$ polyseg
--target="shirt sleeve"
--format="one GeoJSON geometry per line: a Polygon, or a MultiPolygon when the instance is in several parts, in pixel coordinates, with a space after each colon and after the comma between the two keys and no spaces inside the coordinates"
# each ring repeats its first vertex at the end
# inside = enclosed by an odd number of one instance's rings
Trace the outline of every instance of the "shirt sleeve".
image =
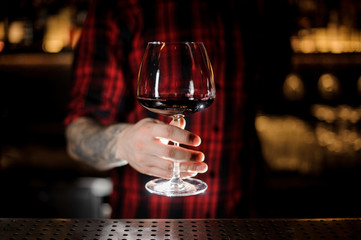
{"type": "MultiPolygon", "coordinates": [[[[115,1],[99,1],[95,0],[90,7],[82,29],[82,34],[74,53],[73,72],[72,77],[73,83],[70,102],[68,106],[68,113],[65,120],[66,125],[70,123],[79,117],[84,116],[93,118],[103,125],[107,125],[116,122],[119,108],[126,89],[124,82],[126,55],[124,50],[126,44],[125,37],[120,37],[122,32],[115,14],[116,8],[115,1]]],[[[124,26],[124,32],[128,27],[124,26]]]]}

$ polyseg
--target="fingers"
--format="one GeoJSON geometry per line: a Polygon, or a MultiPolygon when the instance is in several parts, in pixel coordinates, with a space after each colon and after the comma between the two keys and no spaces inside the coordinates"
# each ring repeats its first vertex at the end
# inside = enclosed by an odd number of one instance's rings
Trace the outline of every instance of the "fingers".
{"type": "Polygon", "coordinates": [[[158,137],[161,138],[169,139],[172,141],[191,146],[199,146],[201,143],[201,138],[198,136],[186,130],[181,129],[181,128],[170,125],[158,124],[154,124],[154,126],[152,130],[153,135],[158,137]]]}
{"type": "Polygon", "coordinates": [[[182,148],[169,145],[165,145],[158,142],[154,141],[154,143],[149,144],[146,149],[143,149],[143,152],[149,153],[137,160],[139,166],[137,170],[148,175],[165,178],[171,178],[174,164],[173,161],[180,161],[180,171],[182,172],[181,177],[190,177],[194,176],[198,173],[203,173],[207,171],[208,167],[204,162],[204,154],[201,152],[182,148]]]}
{"type": "MultiPolygon", "coordinates": [[[[162,163],[159,161],[154,162],[150,159],[148,163],[148,167],[143,165],[141,170],[139,171],[141,172],[148,175],[168,179],[172,178],[173,174],[173,165],[174,165],[172,161],[167,161],[167,160],[162,163]]],[[[202,173],[206,172],[208,168],[207,164],[206,164],[202,162],[201,163],[185,164],[180,164],[180,174],[181,178],[185,178],[192,177],[196,176],[198,173],[202,173]]]]}
{"type": "Polygon", "coordinates": [[[202,152],[194,150],[167,144],[169,140],[190,146],[197,146],[201,143],[201,139],[196,135],[183,129],[185,125],[185,121],[182,117],[179,121],[173,121],[170,125],[154,119],[144,119],[122,132],[122,141],[128,143],[121,145],[120,151],[127,154],[123,154],[133,168],[142,173],[153,176],[171,179],[173,171],[173,161],[180,161],[181,178],[185,178],[195,176],[196,174],[206,172],[208,167],[207,164],[203,163],[205,157],[202,152]]]}
{"type": "Polygon", "coordinates": [[[192,163],[188,163],[189,162],[185,163],[181,163],[180,166],[180,171],[183,172],[203,173],[207,171],[208,169],[208,165],[203,162],[192,163]]]}
{"type": "MultiPolygon", "coordinates": [[[[173,173],[174,162],[170,160],[163,159],[156,156],[147,155],[147,156],[138,157],[138,161],[130,163],[133,168],[140,172],[151,176],[160,177],[168,179],[172,177],[173,173]]],[[[203,173],[207,171],[208,167],[204,162],[181,162],[180,167],[181,177],[184,178],[195,176],[199,173],[203,173]]]]}
{"type": "Polygon", "coordinates": [[[148,136],[152,136],[159,139],[168,139],[175,142],[178,142],[185,145],[194,146],[198,146],[202,143],[200,137],[186,130],[179,128],[185,126],[185,121],[182,117],[179,121],[173,121],[170,123],[178,126],[176,126],[167,124],[158,120],[152,119],[147,118],[142,120],[137,123],[135,127],[140,135],[144,137],[148,136]]]}
{"type": "Polygon", "coordinates": [[[203,161],[205,157],[203,153],[198,151],[182,148],[170,145],[167,145],[156,143],[152,144],[147,145],[147,151],[151,152],[156,155],[162,158],[166,159],[179,161],[186,162],[201,162],[203,161]]]}

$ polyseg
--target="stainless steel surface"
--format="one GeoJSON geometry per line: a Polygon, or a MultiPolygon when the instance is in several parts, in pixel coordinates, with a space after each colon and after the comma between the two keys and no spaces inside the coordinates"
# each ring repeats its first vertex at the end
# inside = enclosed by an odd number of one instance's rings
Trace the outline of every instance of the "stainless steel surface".
{"type": "Polygon", "coordinates": [[[205,239],[210,240],[237,239],[250,239],[254,240],[265,239],[340,239],[344,240],[351,239],[361,239],[361,219],[248,219],[197,220],[145,219],[120,220],[112,219],[0,219],[0,239],[15,240],[19,239],[24,240],[55,240],[90,239],[94,240],[137,239],[181,239],[188,240],[192,239],[197,240],[205,239]]]}

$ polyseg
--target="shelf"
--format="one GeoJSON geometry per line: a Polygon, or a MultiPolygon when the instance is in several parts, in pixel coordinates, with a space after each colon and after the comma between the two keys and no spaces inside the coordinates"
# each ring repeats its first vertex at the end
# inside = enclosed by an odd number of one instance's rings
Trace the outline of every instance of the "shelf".
{"type": "Polygon", "coordinates": [[[33,66],[38,65],[36,66],[47,65],[45,66],[52,65],[64,65],[69,66],[72,64],[73,58],[73,53],[69,52],[65,53],[51,54],[42,53],[38,53],[4,54],[0,54],[0,66],[16,66],[20,65],[25,66],[33,66]]]}
{"type": "Polygon", "coordinates": [[[292,57],[292,65],[295,66],[331,66],[335,65],[340,66],[352,66],[361,65],[361,54],[357,53],[332,54],[330,53],[321,53],[305,54],[295,53],[292,57]]]}

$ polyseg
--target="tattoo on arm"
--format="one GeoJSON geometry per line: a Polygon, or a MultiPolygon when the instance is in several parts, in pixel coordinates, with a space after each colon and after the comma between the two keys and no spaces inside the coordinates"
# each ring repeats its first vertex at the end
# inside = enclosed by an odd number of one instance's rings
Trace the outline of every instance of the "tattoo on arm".
{"type": "Polygon", "coordinates": [[[116,136],[126,128],[128,124],[118,124],[106,127],[100,125],[93,120],[84,118],[73,122],[67,127],[68,150],[71,155],[80,160],[96,168],[105,170],[115,166],[125,165],[125,161],[116,157],[117,140],[116,136]]]}

